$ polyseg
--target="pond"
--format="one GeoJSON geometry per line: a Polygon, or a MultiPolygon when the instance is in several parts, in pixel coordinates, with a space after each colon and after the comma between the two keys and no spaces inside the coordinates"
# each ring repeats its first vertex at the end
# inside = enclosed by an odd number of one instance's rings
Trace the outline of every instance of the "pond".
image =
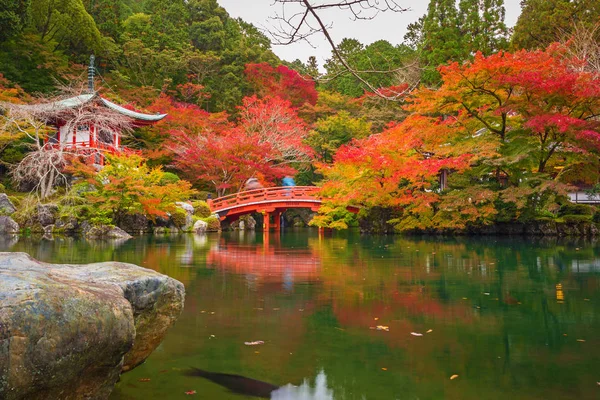
{"type": "Polygon", "coordinates": [[[45,262],[80,263],[114,260],[134,263],[166,274],[186,284],[185,312],[160,346],[143,365],[122,377],[110,399],[238,399],[258,397],[281,399],[600,399],[600,246],[595,242],[496,238],[438,238],[361,235],[352,231],[321,236],[314,230],[292,230],[268,235],[236,232],[201,236],[194,235],[141,237],[120,243],[59,239],[53,241],[22,238],[17,242],[0,242],[0,250],[24,251],[45,262]]]}

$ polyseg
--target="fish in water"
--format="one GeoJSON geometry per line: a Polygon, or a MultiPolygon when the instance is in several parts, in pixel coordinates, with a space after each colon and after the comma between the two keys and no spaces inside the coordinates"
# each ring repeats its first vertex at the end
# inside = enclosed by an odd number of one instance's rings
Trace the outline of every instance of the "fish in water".
{"type": "Polygon", "coordinates": [[[272,392],[278,389],[279,387],[269,383],[242,376],[238,375],[206,371],[198,368],[192,368],[185,373],[189,376],[198,376],[209,380],[226,388],[235,393],[250,396],[265,398],[270,398],[272,392]]]}

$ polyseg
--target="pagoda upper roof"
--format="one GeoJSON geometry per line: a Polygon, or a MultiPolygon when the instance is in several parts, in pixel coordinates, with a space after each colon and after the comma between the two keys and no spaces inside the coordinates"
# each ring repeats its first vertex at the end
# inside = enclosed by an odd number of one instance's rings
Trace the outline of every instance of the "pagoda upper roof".
{"type": "Polygon", "coordinates": [[[48,109],[59,110],[79,107],[87,103],[97,99],[105,106],[121,114],[139,121],[152,122],[157,122],[163,119],[168,114],[147,114],[131,110],[116,104],[104,98],[96,92],[92,93],[84,94],[57,101],[44,104],[48,109]]]}

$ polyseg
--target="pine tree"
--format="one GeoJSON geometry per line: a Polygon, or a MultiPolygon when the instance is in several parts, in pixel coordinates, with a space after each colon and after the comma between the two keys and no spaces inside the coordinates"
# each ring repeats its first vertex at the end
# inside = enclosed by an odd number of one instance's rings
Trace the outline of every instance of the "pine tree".
{"type": "Polygon", "coordinates": [[[600,18],[600,2],[596,0],[521,0],[522,12],[515,26],[511,45],[516,49],[542,49],[552,42],[558,41],[569,35],[577,24],[589,27],[597,23],[600,18]]]}
{"type": "Polygon", "coordinates": [[[432,0],[429,4],[428,11],[423,22],[423,60],[425,64],[425,70],[423,76],[423,82],[430,84],[435,84],[439,83],[439,74],[436,69],[438,66],[453,60],[462,60],[464,52],[462,46],[461,33],[458,28],[458,14],[455,5],[455,0],[432,0]]]}
{"type": "Polygon", "coordinates": [[[482,0],[480,3],[480,10],[481,20],[478,44],[478,48],[484,55],[488,56],[500,50],[508,48],[508,29],[504,22],[505,14],[504,0],[482,0]]]}
{"type": "Polygon", "coordinates": [[[482,20],[480,16],[480,11],[479,0],[460,0],[459,4],[458,21],[460,31],[462,39],[462,43],[464,50],[463,55],[465,58],[470,56],[480,48],[480,44],[482,37],[482,20]]]}

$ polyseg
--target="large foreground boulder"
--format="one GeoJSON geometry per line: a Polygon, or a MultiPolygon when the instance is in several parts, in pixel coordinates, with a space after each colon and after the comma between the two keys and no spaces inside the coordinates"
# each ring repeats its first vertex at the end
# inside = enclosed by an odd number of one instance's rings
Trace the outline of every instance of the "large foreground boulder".
{"type": "Polygon", "coordinates": [[[129,370],[144,361],[163,339],[168,329],[182,312],[184,298],[184,287],[180,282],[156,272],[130,264],[112,262],[83,265],[56,265],[39,262],[24,253],[0,253],[0,399],[107,399],[121,372],[129,370]]]}

